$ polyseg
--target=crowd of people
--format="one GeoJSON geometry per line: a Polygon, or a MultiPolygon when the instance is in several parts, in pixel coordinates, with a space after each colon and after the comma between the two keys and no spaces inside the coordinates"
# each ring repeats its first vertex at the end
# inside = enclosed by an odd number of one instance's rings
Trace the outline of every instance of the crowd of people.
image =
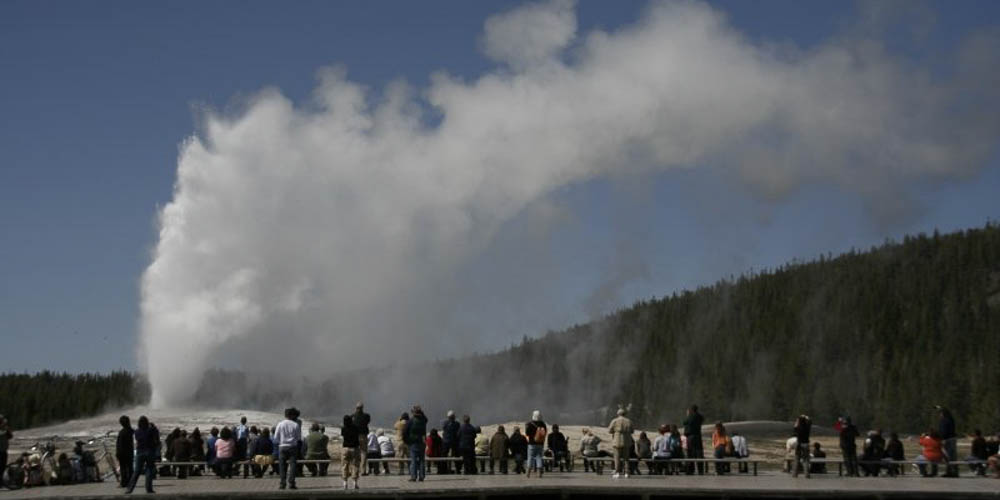
{"type": "MultiPolygon", "coordinates": [[[[919,438],[918,442],[922,452],[912,459],[919,473],[925,477],[937,476],[939,464],[945,467],[944,477],[955,477],[959,475],[957,462],[967,462],[971,470],[979,475],[985,475],[989,469],[1000,478],[1000,434],[987,441],[980,429],[975,429],[969,437],[971,441],[970,455],[963,458],[958,456],[956,423],[951,411],[939,404],[936,408],[939,418],[937,428],[928,428],[919,438]]],[[[879,428],[868,431],[863,442],[862,454],[859,459],[857,451],[857,441],[862,435],[849,416],[838,418],[833,428],[839,435],[839,442],[845,473],[848,477],[869,476],[878,476],[883,470],[892,477],[901,473],[900,462],[907,462],[903,443],[896,432],[890,432],[888,442],[879,428]]],[[[807,415],[800,415],[796,420],[793,430],[793,436],[788,443],[788,450],[794,450],[795,458],[791,473],[796,477],[803,472],[807,478],[811,473],[826,472],[825,460],[809,463],[813,459],[826,459],[827,455],[817,441],[810,446],[812,421],[807,415]]]]}
{"type": "MultiPolygon", "coordinates": [[[[419,405],[401,414],[391,430],[371,427],[371,417],[358,402],[353,413],[345,415],[340,423],[340,462],[343,489],[358,489],[361,476],[390,473],[390,461],[372,459],[399,458],[400,473],[408,466],[409,481],[423,481],[433,462],[439,474],[523,474],[540,478],[549,470],[569,471],[574,466],[569,441],[556,424],[549,425],[537,409],[523,425],[513,425],[510,434],[502,424],[489,436],[465,414],[459,419],[454,411],[448,411],[438,427],[429,427],[427,417],[419,405]]],[[[331,462],[330,439],[321,423],[312,423],[305,436],[299,410],[290,407],[284,411],[284,419],[272,427],[248,425],[244,416],[238,425],[211,428],[205,438],[200,429],[174,429],[162,438],[159,428],[145,416],[140,416],[134,429],[130,418],[122,415],[115,450],[120,469],[121,486],[130,494],[145,475],[145,490],[153,494],[153,479],[159,475],[182,479],[211,472],[221,479],[228,479],[242,472],[243,477],[273,475],[279,478],[279,489],[296,489],[296,478],[305,475],[326,476],[331,462]]],[[[730,474],[731,458],[749,458],[748,440],[737,432],[730,433],[721,422],[714,423],[709,460],[705,460],[702,433],[704,418],[695,404],[688,409],[680,426],[669,423],[661,424],[654,439],[634,428],[626,407],[621,407],[608,427],[610,452],[601,448],[601,437],[584,427],[577,451],[586,472],[602,473],[604,463],[610,461],[615,479],[641,474],[640,464],[646,464],[646,474],[706,474],[710,462],[715,462],[715,474],[730,474]]],[[[906,456],[902,442],[894,432],[885,440],[881,428],[868,431],[859,459],[856,444],[861,435],[850,417],[841,417],[835,424],[847,476],[897,474],[906,456]]],[[[945,467],[945,477],[958,475],[955,419],[947,409],[938,406],[940,417],[937,428],[929,429],[918,439],[923,452],[913,460],[923,475],[936,475],[939,464],[945,467]]],[[[795,454],[789,471],[794,475],[826,472],[826,454],[819,442],[811,442],[812,420],[806,415],[797,417],[787,449],[795,454]]],[[[991,469],[1000,478],[999,437],[987,440],[977,428],[971,437],[971,455],[964,460],[981,476],[991,469]]],[[[6,449],[12,434],[0,415],[0,466],[6,462],[6,449]]],[[[741,473],[747,473],[746,461],[735,461],[741,473]]]]}

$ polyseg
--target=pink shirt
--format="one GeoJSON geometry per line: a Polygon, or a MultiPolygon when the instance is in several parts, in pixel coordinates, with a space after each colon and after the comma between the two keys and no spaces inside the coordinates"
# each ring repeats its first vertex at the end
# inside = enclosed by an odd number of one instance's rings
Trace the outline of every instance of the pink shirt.
{"type": "Polygon", "coordinates": [[[216,458],[232,458],[235,444],[233,440],[228,440],[218,439],[215,444],[216,450],[216,458]]]}

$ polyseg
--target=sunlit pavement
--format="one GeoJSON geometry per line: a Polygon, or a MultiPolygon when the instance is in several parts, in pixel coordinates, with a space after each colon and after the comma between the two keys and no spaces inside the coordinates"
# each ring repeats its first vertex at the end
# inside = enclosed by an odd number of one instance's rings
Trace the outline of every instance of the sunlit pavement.
{"type": "MultiPolygon", "coordinates": [[[[361,477],[360,490],[344,491],[339,476],[298,478],[298,490],[279,491],[277,478],[224,480],[209,476],[179,480],[172,478],[157,479],[154,484],[157,497],[200,497],[223,498],[252,497],[297,497],[316,498],[348,494],[376,498],[432,497],[436,496],[471,498],[512,497],[570,498],[630,497],[639,498],[680,497],[721,498],[797,498],[843,497],[862,498],[919,498],[1000,497],[1000,479],[966,476],[959,478],[923,478],[911,476],[896,478],[843,478],[833,475],[793,478],[781,473],[766,473],[756,477],[743,475],[717,476],[633,476],[628,479],[613,479],[608,475],[550,473],[539,479],[513,475],[481,475],[475,476],[429,475],[424,482],[410,483],[404,475],[361,477]]],[[[114,481],[81,485],[40,487],[9,491],[0,489],[0,499],[75,497],[89,498],[125,495],[114,481]]],[[[132,496],[145,496],[141,481],[132,496]]]]}

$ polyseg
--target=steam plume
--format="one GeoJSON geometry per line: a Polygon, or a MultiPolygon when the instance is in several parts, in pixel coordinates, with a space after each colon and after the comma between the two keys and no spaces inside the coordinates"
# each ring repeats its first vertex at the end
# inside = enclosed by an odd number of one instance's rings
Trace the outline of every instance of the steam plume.
{"type": "Polygon", "coordinates": [[[322,68],[312,102],[298,106],[274,89],[261,91],[236,115],[207,114],[202,133],[186,140],[181,148],[173,200],[161,210],[159,241],[142,283],[141,357],[159,406],[182,403],[196,388],[204,369],[221,360],[316,376],[375,363],[398,364],[462,350],[457,315],[467,293],[484,293],[456,273],[488,249],[497,230],[521,211],[562,187],[617,173],[710,165],[730,172],[760,196],[779,197],[807,183],[830,183],[861,193],[876,211],[883,195],[912,180],[967,175],[979,168],[997,144],[999,87],[996,37],[972,37],[942,76],[889,53],[875,40],[860,35],[838,38],[808,50],[755,44],[733,31],[722,14],[701,3],[685,2],[651,6],[638,24],[613,33],[597,31],[578,36],[573,3],[554,1],[522,7],[487,19],[481,46],[497,67],[469,83],[440,72],[424,90],[397,81],[377,95],[349,80],[343,68],[322,68]]]}

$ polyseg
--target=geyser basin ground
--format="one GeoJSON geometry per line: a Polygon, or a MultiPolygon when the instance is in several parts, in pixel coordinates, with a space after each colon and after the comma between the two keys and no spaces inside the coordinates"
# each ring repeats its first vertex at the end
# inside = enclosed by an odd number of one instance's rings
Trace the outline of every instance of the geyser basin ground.
{"type": "MultiPolygon", "coordinates": [[[[325,498],[332,497],[373,498],[457,498],[480,499],[503,498],[550,499],[589,499],[602,498],[654,500],[660,498],[728,498],[791,498],[812,499],[844,498],[867,499],[904,498],[909,500],[945,498],[998,498],[999,480],[967,476],[958,479],[907,477],[895,478],[841,478],[833,476],[794,479],[784,474],[774,473],[755,477],[741,476],[643,476],[614,480],[607,474],[600,476],[582,473],[551,473],[541,479],[510,475],[448,476],[429,475],[424,483],[409,484],[403,476],[394,475],[362,478],[360,491],[343,491],[339,477],[301,478],[298,491],[278,491],[276,478],[222,480],[211,477],[194,478],[185,480],[163,479],[155,482],[156,498],[218,499],[239,498],[325,498]]],[[[1,499],[42,498],[123,498],[122,490],[111,481],[100,484],[36,488],[0,493],[1,499]]],[[[141,487],[132,496],[142,496],[141,487]]]]}

